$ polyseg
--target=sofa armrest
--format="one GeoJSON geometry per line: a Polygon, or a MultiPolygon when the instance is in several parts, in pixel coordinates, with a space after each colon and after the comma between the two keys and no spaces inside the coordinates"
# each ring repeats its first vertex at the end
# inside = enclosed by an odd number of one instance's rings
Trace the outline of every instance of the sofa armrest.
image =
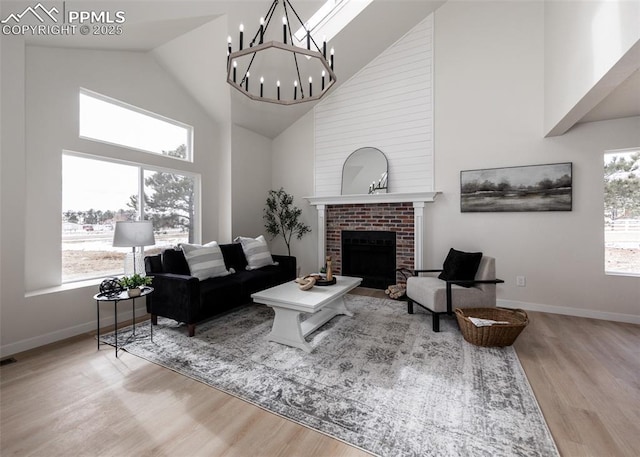
{"type": "Polygon", "coordinates": [[[189,324],[197,322],[198,317],[201,305],[200,298],[200,282],[197,278],[190,276],[167,273],[155,273],[153,277],[152,287],[154,288],[154,292],[147,297],[147,311],[151,314],[166,317],[189,324]]]}
{"type": "Polygon", "coordinates": [[[447,313],[451,315],[453,311],[452,306],[452,285],[454,284],[466,287],[474,286],[472,285],[477,284],[497,284],[504,283],[504,280],[496,278],[497,279],[481,280],[446,280],[446,297],[447,313]]]}
{"type": "Polygon", "coordinates": [[[495,278],[497,279],[486,279],[482,280],[478,279],[468,280],[446,280],[447,284],[448,283],[464,286],[472,286],[476,284],[498,284],[506,282],[501,279],[495,278]]]}
{"type": "Polygon", "coordinates": [[[297,272],[297,261],[296,257],[292,256],[276,255],[272,255],[273,261],[278,262],[286,273],[287,279],[295,279],[297,272]]]}

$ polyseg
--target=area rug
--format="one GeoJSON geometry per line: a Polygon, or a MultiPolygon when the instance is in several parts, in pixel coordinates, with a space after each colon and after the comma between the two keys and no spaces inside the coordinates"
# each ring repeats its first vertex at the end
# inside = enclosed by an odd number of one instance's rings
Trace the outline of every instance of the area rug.
{"type": "Polygon", "coordinates": [[[354,317],[338,316],[306,338],[314,350],[309,353],[265,340],[273,320],[273,310],[263,305],[248,305],[198,325],[195,337],[188,338],[186,326],[161,318],[153,333],[153,343],[149,337],[149,325],[137,325],[137,340],[126,346],[126,351],[200,381],[277,414],[379,456],[559,456],[548,428],[513,348],[479,348],[464,341],[454,320],[444,318],[439,333],[431,332],[431,317],[427,313],[406,314],[406,303],[347,294],[345,300],[354,317]]]}

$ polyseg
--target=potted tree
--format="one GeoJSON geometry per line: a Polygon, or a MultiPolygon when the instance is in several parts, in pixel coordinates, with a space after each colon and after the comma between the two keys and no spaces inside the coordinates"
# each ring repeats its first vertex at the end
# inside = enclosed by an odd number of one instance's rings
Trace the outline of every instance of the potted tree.
{"type": "Polygon", "coordinates": [[[273,237],[282,236],[286,244],[289,256],[291,256],[291,248],[290,244],[292,236],[295,234],[297,239],[301,239],[305,234],[311,232],[311,228],[307,225],[300,221],[302,210],[293,205],[293,197],[281,188],[278,191],[270,190],[264,211],[265,226],[267,233],[273,237]]]}

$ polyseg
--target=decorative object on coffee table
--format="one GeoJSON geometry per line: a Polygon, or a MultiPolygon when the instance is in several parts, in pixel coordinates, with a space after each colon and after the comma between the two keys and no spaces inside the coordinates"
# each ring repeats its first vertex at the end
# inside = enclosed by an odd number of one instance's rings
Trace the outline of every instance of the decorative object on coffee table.
{"type": "Polygon", "coordinates": [[[327,279],[327,278],[326,274],[322,273],[316,273],[305,276],[305,278],[311,277],[315,279],[315,284],[313,285],[320,286],[328,286],[336,284],[336,276],[332,276],[331,280],[327,279]]]}
{"type": "Polygon", "coordinates": [[[458,323],[464,338],[468,342],[477,346],[490,347],[502,347],[512,345],[517,337],[528,324],[528,317],[525,311],[518,309],[497,308],[470,308],[464,309],[456,308],[455,312],[458,323]],[[474,318],[486,321],[479,323],[481,326],[473,322],[474,318]]]}
{"type": "Polygon", "coordinates": [[[316,278],[310,275],[308,275],[304,277],[297,278],[296,281],[299,285],[300,290],[307,291],[305,290],[310,290],[314,286],[316,282],[316,278]]]}
{"type": "Polygon", "coordinates": [[[336,276],[333,276],[331,280],[329,280],[325,277],[319,276],[321,277],[316,278],[316,284],[314,285],[321,286],[330,286],[336,284],[336,276]]]}
{"type": "Polygon", "coordinates": [[[327,256],[326,259],[326,280],[328,281],[332,281],[333,277],[332,267],[332,263],[331,256],[327,256]]]}

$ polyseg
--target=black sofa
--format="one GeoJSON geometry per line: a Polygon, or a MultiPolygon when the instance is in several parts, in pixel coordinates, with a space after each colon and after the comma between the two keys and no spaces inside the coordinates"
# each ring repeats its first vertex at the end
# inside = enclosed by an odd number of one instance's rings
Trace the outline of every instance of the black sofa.
{"type": "Polygon", "coordinates": [[[279,265],[272,265],[253,270],[246,270],[247,262],[240,243],[220,244],[227,269],[234,269],[235,273],[225,276],[203,280],[190,276],[190,271],[182,250],[168,249],[161,254],[145,257],[146,274],[153,277],[154,292],[147,297],[147,311],[151,314],[152,324],[157,324],[157,316],[167,317],[187,324],[189,337],[194,336],[196,323],[236,306],[250,302],[252,293],[295,279],[296,271],[296,257],[272,255],[273,260],[279,265]]]}

